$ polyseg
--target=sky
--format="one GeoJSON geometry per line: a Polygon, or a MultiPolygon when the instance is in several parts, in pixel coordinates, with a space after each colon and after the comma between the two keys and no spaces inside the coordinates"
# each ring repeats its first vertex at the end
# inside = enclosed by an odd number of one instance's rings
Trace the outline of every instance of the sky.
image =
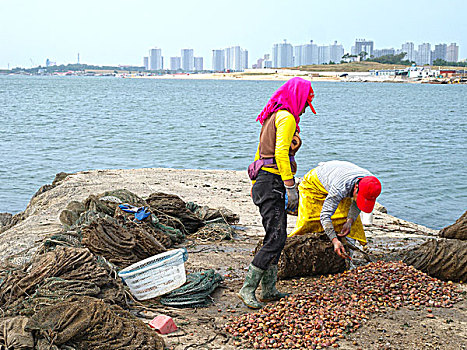
{"type": "Polygon", "coordinates": [[[270,53],[274,43],[281,43],[285,39],[293,45],[305,44],[312,40],[319,45],[328,45],[336,41],[344,46],[345,51],[349,52],[356,39],[361,38],[374,41],[375,48],[400,48],[403,43],[410,41],[417,45],[427,42],[432,44],[456,42],[459,47],[459,59],[467,58],[467,0],[445,0],[441,3],[435,0],[392,0],[388,1],[366,0],[299,0],[295,1],[275,0],[237,0],[233,1],[215,0],[92,0],[0,0],[0,68],[29,67],[44,65],[47,58],[58,64],[76,63],[79,52],[81,63],[100,65],[143,65],[143,56],[147,56],[150,48],[161,47],[166,65],[172,56],[180,56],[181,48],[192,48],[195,56],[203,56],[205,69],[211,68],[212,50],[238,45],[249,51],[249,67],[266,53],[270,53]]]}

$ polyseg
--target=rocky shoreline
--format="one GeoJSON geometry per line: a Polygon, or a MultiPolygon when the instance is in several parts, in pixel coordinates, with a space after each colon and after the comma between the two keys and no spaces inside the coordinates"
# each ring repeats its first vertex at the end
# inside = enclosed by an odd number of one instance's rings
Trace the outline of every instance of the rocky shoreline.
{"type": "MultiPolygon", "coordinates": [[[[161,168],[147,168],[143,169],[107,170],[84,171],[73,174],[59,174],[52,185],[44,185],[32,199],[25,210],[13,217],[15,224],[8,229],[7,222],[12,219],[11,214],[3,213],[3,230],[0,223],[0,242],[1,260],[16,255],[33,253],[43,238],[61,232],[59,214],[71,200],[81,201],[92,194],[124,188],[141,196],[146,196],[153,192],[163,192],[179,195],[183,200],[213,207],[225,207],[240,215],[240,225],[247,228],[245,234],[252,237],[260,237],[262,233],[261,221],[256,208],[249,197],[250,183],[246,172],[226,170],[184,170],[161,168]]],[[[401,235],[408,235],[413,242],[422,242],[439,231],[396,218],[383,212],[377,212],[372,226],[367,228],[368,236],[373,241],[375,250],[386,245],[390,249],[397,249],[401,235]]],[[[295,217],[289,215],[288,228],[294,228],[295,217]]]]}

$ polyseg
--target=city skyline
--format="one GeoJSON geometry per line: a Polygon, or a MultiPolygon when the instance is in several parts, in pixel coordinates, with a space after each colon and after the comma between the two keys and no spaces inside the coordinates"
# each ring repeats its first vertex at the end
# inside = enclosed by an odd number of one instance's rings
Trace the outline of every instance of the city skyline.
{"type": "Polygon", "coordinates": [[[459,62],[459,46],[455,43],[441,43],[433,45],[426,43],[417,44],[412,42],[402,43],[399,48],[378,48],[373,41],[357,38],[349,50],[345,50],[343,46],[336,41],[329,45],[318,45],[311,39],[309,43],[295,45],[286,41],[273,44],[272,51],[265,54],[248,65],[248,50],[238,46],[212,50],[212,64],[210,69],[204,68],[204,57],[194,57],[194,49],[181,49],[181,56],[170,57],[170,64],[163,65],[162,48],[154,48],[149,50],[149,56],[143,56],[143,65],[146,70],[168,70],[199,71],[206,70],[221,71],[226,70],[239,71],[249,68],[284,68],[305,65],[336,63],[355,60],[343,54],[358,56],[363,52],[367,54],[364,58],[376,58],[387,55],[396,55],[406,52],[405,60],[412,61],[419,65],[432,65],[434,60],[439,59],[449,62],[459,62]],[[195,65],[189,67],[181,63],[186,52],[190,53],[190,62],[195,65]],[[155,58],[159,64],[152,64],[155,58]]]}
{"type": "Polygon", "coordinates": [[[389,16],[387,6],[367,0],[337,1],[329,4],[313,0],[294,1],[286,6],[281,1],[275,0],[252,2],[241,0],[228,7],[216,1],[208,0],[198,4],[187,1],[176,0],[170,3],[156,3],[144,0],[121,0],[92,2],[88,0],[80,0],[72,4],[66,4],[53,0],[44,3],[31,0],[0,0],[0,10],[4,15],[0,24],[0,68],[27,67],[44,65],[47,58],[59,64],[76,63],[79,52],[81,63],[101,65],[142,65],[142,58],[150,47],[161,47],[166,60],[180,55],[180,48],[192,48],[198,57],[204,57],[204,68],[209,69],[211,65],[212,49],[239,46],[249,51],[249,67],[266,53],[270,53],[273,44],[283,42],[284,38],[296,45],[308,43],[312,39],[318,44],[329,45],[337,40],[348,53],[356,38],[366,38],[375,42],[377,48],[399,48],[401,44],[409,41],[417,44],[428,43],[435,45],[455,42],[459,47],[459,59],[466,59],[467,36],[462,15],[467,9],[467,2],[459,0],[449,1],[438,11],[425,1],[417,0],[410,2],[395,0],[390,5],[398,14],[389,16]]]}

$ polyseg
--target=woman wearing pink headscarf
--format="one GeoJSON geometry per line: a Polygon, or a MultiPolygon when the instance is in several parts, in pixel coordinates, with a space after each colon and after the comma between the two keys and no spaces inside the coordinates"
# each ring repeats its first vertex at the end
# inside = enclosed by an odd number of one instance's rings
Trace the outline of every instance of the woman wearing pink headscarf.
{"type": "Polygon", "coordinates": [[[297,77],[288,81],[275,92],[256,120],[260,122],[262,126],[259,143],[254,162],[250,165],[248,170],[250,178],[254,181],[252,189],[252,197],[254,202],[259,208],[265,233],[262,247],[256,254],[248,270],[243,286],[238,294],[248,308],[259,309],[264,305],[256,299],[255,292],[260,282],[262,287],[260,301],[265,302],[282,299],[286,294],[279,292],[276,287],[279,257],[285,245],[286,237],[287,217],[285,199],[287,193],[287,210],[294,211],[298,208],[298,193],[294,178],[297,168],[294,156],[300,147],[299,126],[300,116],[304,113],[307,106],[316,114],[311,102],[315,96],[310,81],[297,77]]]}

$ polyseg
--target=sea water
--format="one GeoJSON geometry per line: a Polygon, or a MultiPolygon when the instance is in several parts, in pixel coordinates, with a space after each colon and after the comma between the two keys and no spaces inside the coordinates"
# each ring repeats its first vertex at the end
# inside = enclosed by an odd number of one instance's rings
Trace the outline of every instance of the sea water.
{"type": "MultiPolygon", "coordinates": [[[[255,155],[260,128],[255,119],[271,95],[284,82],[276,81],[124,79],[111,77],[0,76],[0,212],[15,213],[24,210],[31,197],[42,184],[51,183],[57,172],[74,172],[92,169],[162,167],[196,169],[222,169],[245,170],[255,155]]],[[[297,156],[298,176],[302,176],[319,162],[336,159],[350,161],[373,172],[383,183],[383,191],[378,200],[395,216],[437,229],[452,223],[467,209],[467,145],[467,85],[445,85],[314,82],[316,117],[307,109],[300,122],[303,145],[297,156]]]]}

